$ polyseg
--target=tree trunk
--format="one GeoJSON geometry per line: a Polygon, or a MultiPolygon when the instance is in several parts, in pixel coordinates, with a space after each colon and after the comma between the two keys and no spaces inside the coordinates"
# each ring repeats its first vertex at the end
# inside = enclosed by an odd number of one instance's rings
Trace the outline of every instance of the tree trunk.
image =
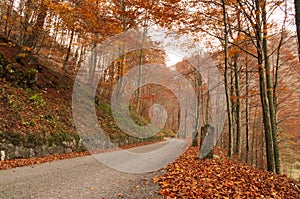
{"type": "Polygon", "coordinates": [[[198,146],[198,131],[199,125],[200,109],[199,111],[200,105],[200,96],[202,91],[200,89],[202,84],[202,80],[201,75],[199,75],[195,70],[194,72],[195,79],[194,86],[196,91],[197,101],[196,99],[195,110],[194,126],[193,137],[193,143],[192,141],[193,146],[198,146]]]}
{"type": "Polygon", "coordinates": [[[67,54],[66,52],[66,57],[63,64],[63,69],[65,70],[67,66],[68,62],[71,52],[72,45],[75,32],[76,31],[72,30],[70,40],[68,45],[67,54]]]}
{"type": "Polygon", "coordinates": [[[147,33],[147,29],[145,28],[144,27],[142,42],[142,46],[140,50],[139,59],[139,71],[138,69],[139,73],[138,80],[137,97],[137,101],[136,112],[139,113],[141,104],[140,98],[142,90],[141,88],[142,80],[142,72],[143,56],[143,45],[145,41],[147,33]]]}
{"type": "Polygon", "coordinates": [[[246,105],[246,109],[245,113],[246,119],[246,162],[249,163],[249,127],[250,121],[249,116],[250,112],[249,101],[249,84],[250,84],[249,80],[248,63],[247,54],[246,57],[246,102],[245,100],[246,105]]]}
{"type": "MultiPolygon", "coordinates": [[[[185,111],[184,126],[184,131],[183,138],[186,138],[187,136],[187,118],[188,112],[187,114],[187,109],[185,106],[185,111]]],[[[187,96],[185,96],[185,102],[187,105],[188,101],[187,96]]]]}
{"type": "Polygon", "coordinates": [[[92,86],[94,81],[94,80],[96,76],[95,76],[97,64],[97,60],[98,54],[97,56],[97,51],[96,47],[97,45],[95,42],[93,45],[92,54],[90,59],[91,59],[89,71],[89,82],[92,86]]]}
{"type": "Polygon", "coordinates": [[[266,75],[266,71],[264,63],[263,42],[261,26],[261,7],[265,2],[260,0],[256,0],[255,2],[256,8],[256,22],[255,27],[256,31],[257,47],[258,65],[259,73],[260,93],[260,97],[262,106],[263,120],[265,137],[266,145],[267,167],[268,171],[274,172],[275,170],[274,153],[273,147],[272,128],[270,114],[269,106],[269,102],[267,94],[266,75]]]}
{"type": "MultiPolygon", "coordinates": [[[[29,47],[34,48],[35,48],[37,42],[42,30],[43,30],[44,25],[47,14],[47,9],[44,4],[46,3],[43,1],[42,1],[40,6],[40,10],[37,17],[36,21],[33,27],[31,32],[28,34],[30,34],[24,44],[29,47]]],[[[27,1],[30,2],[32,1],[27,1]]]]}
{"type": "Polygon", "coordinates": [[[267,95],[269,103],[269,107],[271,124],[272,139],[273,145],[274,156],[275,166],[275,170],[277,174],[281,174],[280,167],[280,161],[278,144],[277,133],[276,115],[275,111],[274,102],[274,96],[272,79],[271,74],[272,74],[268,52],[268,43],[267,39],[268,37],[267,18],[266,7],[264,3],[263,2],[262,8],[262,12],[263,32],[263,45],[264,61],[266,77],[267,95]]]}
{"type": "Polygon", "coordinates": [[[298,46],[298,52],[299,62],[300,60],[300,1],[298,0],[294,0],[295,8],[295,21],[297,30],[298,46]]]}
{"type": "Polygon", "coordinates": [[[232,66],[230,68],[230,90],[231,108],[232,122],[232,126],[233,144],[233,149],[234,153],[237,153],[237,147],[236,149],[237,136],[236,119],[237,121],[236,114],[236,107],[235,90],[235,85],[234,80],[235,82],[234,70],[232,66]]]}
{"type": "Polygon", "coordinates": [[[233,153],[233,138],[232,121],[231,106],[231,102],[229,93],[230,93],[229,89],[228,70],[228,30],[227,17],[227,13],[226,9],[225,0],[222,0],[223,15],[224,31],[224,38],[225,42],[224,46],[225,58],[225,63],[224,78],[226,99],[227,109],[228,131],[229,137],[228,152],[228,156],[231,157],[233,153]]]}
{"type": "Polygon", "coordinates": [[[257,152],[255,152],[255,155],[254,152],[254,144],[256,148],[255,148],[256,150],[255,151],[257,151],[257,141],[255,141],[256,136],[257,138],[256,133],[256,120],[257,106],[255,106],[255,110],[254,114],[252,132],[252,140],[251,145],[252,143],[251,150],[251,166],[253,166],[254,164],[254,158],[255,156],[255,166],[257,166],[257,152]]]}
{"type": "Polygon", "coordinates": [[[235,82],[235,86],[236,102],[236,148],[235,152],[240,155],[241,151],[241,107],[240,90],[240,82],[239,71],[238,67],[237,60],[235,60],[234,63],[235,82]]]}

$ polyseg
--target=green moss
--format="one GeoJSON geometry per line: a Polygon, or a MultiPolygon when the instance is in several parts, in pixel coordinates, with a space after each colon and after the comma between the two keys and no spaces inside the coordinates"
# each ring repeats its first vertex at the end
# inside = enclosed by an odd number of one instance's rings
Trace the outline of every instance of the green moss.
{"type": "Polygon", "coordinates": [[[176,136],[176,132],[175,132],[172,130],[168,128],[164,128],[159,132],[159,136],[166,137],[175,137],[176,136]]]}
{"type": "Polygon", "coordinates": [[[25,139],[23,135],[19,133],[15,132],[6,132],[0,131],[0,140],[4,140],[4,142],[13,144],[14,145],[21,145],[24,141],[25,139]]]}
{"type": "Polygon", "coordinates": [[[108,104],[104,101],[103,100],[99,100],[97,104],[97,108],[98,108],[104,112],[104,114],[106,114],[111,115],[112,111],[111,113],[111,108],[109,104],[108,104]]]}
{"type": "Polygon", "coordinates": [[[34,102],[34,104],[38,105],[36,106],[40,106],[42,107],[46,105],[46,103],[43,98],[40,94],[37,93],[35,94],[30,97],[29,98],[30,101],[34,102]]]}
{"type": "Polygon", "coordinates": [[[27,134],[26,138],[26,143],[23,144],[28,147],[32,147],[39,146],[47,144],[47,138],[43,133],[39,133],[40,132],[36,133],[33,133],[27,134]]]}

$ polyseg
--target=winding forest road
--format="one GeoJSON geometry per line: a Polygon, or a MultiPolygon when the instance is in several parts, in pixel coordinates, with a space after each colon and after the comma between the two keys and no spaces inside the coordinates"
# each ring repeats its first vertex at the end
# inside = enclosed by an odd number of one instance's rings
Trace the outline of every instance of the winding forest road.
{"type": "Polygon", "coordinates": [[[117,151],[57,161],[5,170],[0,170],[0,198],[6,199],[11,198],[92,198],[153,198],[157,195],[155,193],[159,188],[153,184],[151,179],[157,172],[140,173],[144,170],[148,171],[154,168],[159,168],[176,159],[184,150],[188,144],[188,140],[178,139],[167,139],[166,141],[148,145],[128,149],[128,152],[121,151],[117,151]],[[119,170],[111,168],[105,165],[113,166],[119,170]],[[134,173],[121,172],[126,170],[134,173]],[[101,162],[96,160],[101,158],[101,162]],[[119,167],[120,164],[124,166],[119,167]]]}

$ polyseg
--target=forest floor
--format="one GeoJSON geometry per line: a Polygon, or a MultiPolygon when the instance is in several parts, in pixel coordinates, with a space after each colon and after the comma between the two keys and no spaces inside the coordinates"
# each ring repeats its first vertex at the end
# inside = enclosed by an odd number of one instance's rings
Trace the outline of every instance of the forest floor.
{"type": "Polygon", "coordinates": [[[215,150],[215,154],[217,154],[220,158],[208,159],[198,159],[197,155],[199,151],[198,147],[190,147],[182,156],[166,168],[166,173],[160,176],[156,176],[153,180],[161,186],[160,194],[166,198],[218,198],[223,199],[232,198],[236,199],[243,198],[266,198],[289,199],[300,199],[300,182],[289,178],[285,175],[278,175],[258,168],[252,167],[238,161],[230,159],[224,155],[225,153],[218,149],[215,150]]]}

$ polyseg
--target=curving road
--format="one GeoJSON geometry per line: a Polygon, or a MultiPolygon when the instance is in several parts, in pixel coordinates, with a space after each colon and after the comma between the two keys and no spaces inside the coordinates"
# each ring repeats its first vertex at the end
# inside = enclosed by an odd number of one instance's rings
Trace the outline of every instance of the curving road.
{"type": "Polygon", "coordinates": [[[0,171],[0,198],[6,199],[13,198],[77,198],[144,198],[154,198],[158,187],[151,185],[151,179],[156,173],[151,171],[161,168],[178,157],[188,145],[188,141],[180,139],[167,139],[167,141],[138,147],[132,148],[127,151],[117,151],[76,158],[57,161],[52,162],[0,171]]]}

